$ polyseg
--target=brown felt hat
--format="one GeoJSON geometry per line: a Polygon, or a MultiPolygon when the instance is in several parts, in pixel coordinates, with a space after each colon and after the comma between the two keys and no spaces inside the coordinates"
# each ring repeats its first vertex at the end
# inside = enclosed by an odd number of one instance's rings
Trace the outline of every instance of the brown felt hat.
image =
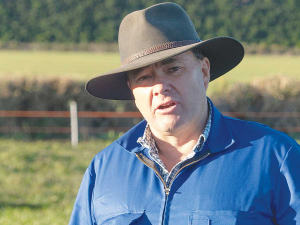
{"type": "Polygon", "coordinates": [[[203,41],[200,40],[191,20],[184,10],[179,5],[172,3],[162,3],[142,10],[136,11],[126,16],[120,24],[118,41],[122,67],[100,75],[88,81],[86,85],[86,90],[92,95],[101,98],[119,100],[129,100],[134,99],[132,92],[127,85],[126,72],[132,70],[144,67],[149,65],[185,52],[193,48],[199,48],[203,54],[209,59],[211,67],[211,74],[210,81],[214,80],[232,69],[243,59],[244,53],[244,49],[241,43],[233,38],[229,37],[218,37],[203,41]]]}

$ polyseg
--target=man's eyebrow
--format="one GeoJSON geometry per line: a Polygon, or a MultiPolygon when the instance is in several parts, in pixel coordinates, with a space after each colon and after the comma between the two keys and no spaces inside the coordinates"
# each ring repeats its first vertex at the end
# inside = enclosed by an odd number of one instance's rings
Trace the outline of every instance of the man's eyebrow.
{"type": "MultiPolygon", "coordinates": [[[[146,66],[144,67],[133,70],[132,71],[132,77],[134,78],[143,70],[148,68],[149,67],[151,66],[146,66]]],[[[173,62],[179,60],[175,58],[169,58],[167,59],[166,59],[160,62],[161,65],[165,65],[173,63],[173,62]]]]}
{"type": "Polygon", "coordinates": [[[143,70],[151,66],[147,66],[133,70],[132,71],[132,77],[134,78],[143,70]]]}
{"type": "Polygon", "coordinates": [[[169,58],[167,59],[162,61],[161,64],[164,65],[170,64],[173,63],[173,62],[179,60],[175,58],[169,58]]]}

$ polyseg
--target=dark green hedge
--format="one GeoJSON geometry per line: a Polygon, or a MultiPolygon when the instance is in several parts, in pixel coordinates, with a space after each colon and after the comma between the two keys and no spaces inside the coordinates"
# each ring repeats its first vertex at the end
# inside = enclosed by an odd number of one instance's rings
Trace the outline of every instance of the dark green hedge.
{"type": "MultiPolygon", "coordinates": [[[[133,0],[129,1],[119,0],[19,0],[4,0],[0,2],[0,40],[3,42],[13,41],[26,42],[69,42],[77,43],[96,42],[117,42],[117,33],[120,22],[125,15],[135,10],[142,9],[149,6],[164,1],[156,0],[133,0]]],[[[186,10],[192,19],[201,39],[207,39],[216,36],[231,36],[236,38],[241,41],[251,43],[264,43],[268,45],[275,44],[287,46],[296,46],[300,47],[300,24],[299,20],[300,4],[299,0],[193,0],[189,1],[177,0],[173,0],[186,10]]]]}

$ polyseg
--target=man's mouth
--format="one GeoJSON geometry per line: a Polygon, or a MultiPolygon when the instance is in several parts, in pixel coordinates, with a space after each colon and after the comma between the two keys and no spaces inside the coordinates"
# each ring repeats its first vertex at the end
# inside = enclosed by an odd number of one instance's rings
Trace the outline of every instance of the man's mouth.
{"type": "Polygon", "coordinates": [[[163,109],[171,107],[175,105],[175,102],[168,102],[168,103],[160,105],[158,108],[159,109],[163,109]]]}

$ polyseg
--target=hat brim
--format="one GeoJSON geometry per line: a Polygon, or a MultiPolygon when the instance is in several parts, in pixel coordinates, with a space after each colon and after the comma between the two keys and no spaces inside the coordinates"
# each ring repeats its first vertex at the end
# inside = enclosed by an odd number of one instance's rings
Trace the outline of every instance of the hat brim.
{"type": "Polygon", "coordinates": [[[244,49],[241,43],[235,39],[230,37],[216,37],[208,40],[185,46],[165,50],[144,56],[130,63],[119,68],[97,76],[98,77],[93,78],[87,82],[86,87],[87,92],[93,96],[105,99],[118,100],[134,100],[134,97],[130,89],[127,84],[127,80],[125,74],[128,71],[138,69],[177,55],[187,51],[193,48],[199,48],[205,57],[209,58],[210,64],[210,81],[214,80],[231,70],[240,63],[244,56],[244,49]]]}

